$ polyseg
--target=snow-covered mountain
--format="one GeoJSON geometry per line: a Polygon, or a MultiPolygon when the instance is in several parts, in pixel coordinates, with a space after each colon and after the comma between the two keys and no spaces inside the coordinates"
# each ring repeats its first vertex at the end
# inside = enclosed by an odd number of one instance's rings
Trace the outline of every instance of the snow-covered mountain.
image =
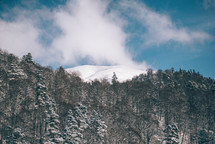
{"type": "Polygon", "coordinates": [[[142,73],[146,74],[146,70],[143,70],[126,66],[121,65],[111,66],[102,66],[86,65],[82,65],[84,66],[79,66],[72,68],[66,69],[66,71],[70,73],[75,72],[81,73],[80,74],[80,76],[83,80],[88,82],[96,79],[100,80],[104,78],[111,82],[114,71],[117,77],[119,82],[122,82],[133,78],[133,77],[142,73]]]}

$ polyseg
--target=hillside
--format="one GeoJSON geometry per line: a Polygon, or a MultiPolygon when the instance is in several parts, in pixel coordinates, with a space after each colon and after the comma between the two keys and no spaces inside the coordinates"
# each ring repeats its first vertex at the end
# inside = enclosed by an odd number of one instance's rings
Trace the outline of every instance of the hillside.
{"type": "Polygon", "coordinates": [[[173,68],[165,71],[159,70],[154,73],[150,68],[147,72],[134,71],[135,77],[125,82],[123,78],[130,78],[130,71],[125,76],[120,73],[121,67],[114,67],[114,71],[119,79],[113,79],[109,82],[113,75],[112,68],[109,67],[107,74],[109,79],[91,81],[89,84],[86,80],[93,80],[94,76],[99,79],[101,74],[104,77],[105,67],[92,67],[88,69],[91,66],[79,67],[85,69],[86,74],[82,73],[82,80],[77,73],[69,73],[69,70],[64,70],[61,66],[57,70],[53,70],[49,67],[43,67],[33,61],[30,53],[24,56],[21,60],[12,54],[0,50],[0,143],[15,144],[72,144],[82,143],[87,144],[157,144],[161,143],[172,144],[211,144],[215,143],[215,82],[212,78],[206,78],[194,70],[187,71],[183,70],[175,71],[173,68]]]}

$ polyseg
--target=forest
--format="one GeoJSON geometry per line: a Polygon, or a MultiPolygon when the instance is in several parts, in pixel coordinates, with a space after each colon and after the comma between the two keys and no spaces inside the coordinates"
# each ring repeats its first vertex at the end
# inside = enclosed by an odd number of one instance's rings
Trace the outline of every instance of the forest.
{"type": "Polygon", "coordinates": [[[30,53],[26,54],[21,58],[0,49],[0,143],[3,144],[215,144],[215,83],[214,79],[205,77],[194,70],[187,71],[180,69],[176,71],[172,68],[165,70],[158,70],[155,72],[151,69],[147,69],[147,74],[141,74],[121,83],[117,81],[117,75],[113,75],[111,83],[104,79],[95,80],[91,82],[85,82],[80,78],[78,73],[67,73],[62,66],[55,70],[48,66],[44,67],[34,61],[30,53]]]}

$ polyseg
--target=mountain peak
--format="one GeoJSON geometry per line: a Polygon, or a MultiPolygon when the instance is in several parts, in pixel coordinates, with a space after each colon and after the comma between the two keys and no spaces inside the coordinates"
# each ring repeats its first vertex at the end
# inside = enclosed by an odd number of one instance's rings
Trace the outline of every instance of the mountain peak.
{"type": "Polygon", "coordinates": [[[79,66],[71,68],[66,69],[66,71],[70,73],[75,72],[79,72],[82,79],[87,82],[92,81],[96,79],[100,80],[105,78],[106,79],[110,82],[111,82],[113,74],[114,73],[115,73],[117,77],[119,82],[124,82],[124,81],[132,79],[133,77],[142,73],[146,74],[146,70],[138,69],[139,68],[130,67],[122,65],[108,66],[104,66],[86,65],[81,65],[83,66],[79,66]]]}

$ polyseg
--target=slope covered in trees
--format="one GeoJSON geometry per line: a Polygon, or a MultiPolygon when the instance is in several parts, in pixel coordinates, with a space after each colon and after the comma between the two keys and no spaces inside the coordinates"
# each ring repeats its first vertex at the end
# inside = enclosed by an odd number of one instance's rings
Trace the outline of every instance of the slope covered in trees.
{"type": "Polygon", "coordinates": [[[92,82],[88,83],[83,82],[75,73],[69,74],[61,67],[54,71],[48,67],[43,67],[33,61],[30,53],[20,59],[12,54],[0,50],[0,143],[27,143],[25,144],[45,143],[62,144],[60,143],[77,144],[105,143],[110,144],[157,144],[162,143],[171,144],[211,144],[215,143],[215,81],[210,78],[206,78],[193,70],[189,71],[182,70],[176,71],[173,69],[163,71],[159,70],[152,74],[152,70],[148,70],[147,74],[141,74],[128,81],[121,83],[117,82],[117,75],[113,76],[113,83],[111,84],[105,79],[101,81],[96,80],[92,82]]]}

